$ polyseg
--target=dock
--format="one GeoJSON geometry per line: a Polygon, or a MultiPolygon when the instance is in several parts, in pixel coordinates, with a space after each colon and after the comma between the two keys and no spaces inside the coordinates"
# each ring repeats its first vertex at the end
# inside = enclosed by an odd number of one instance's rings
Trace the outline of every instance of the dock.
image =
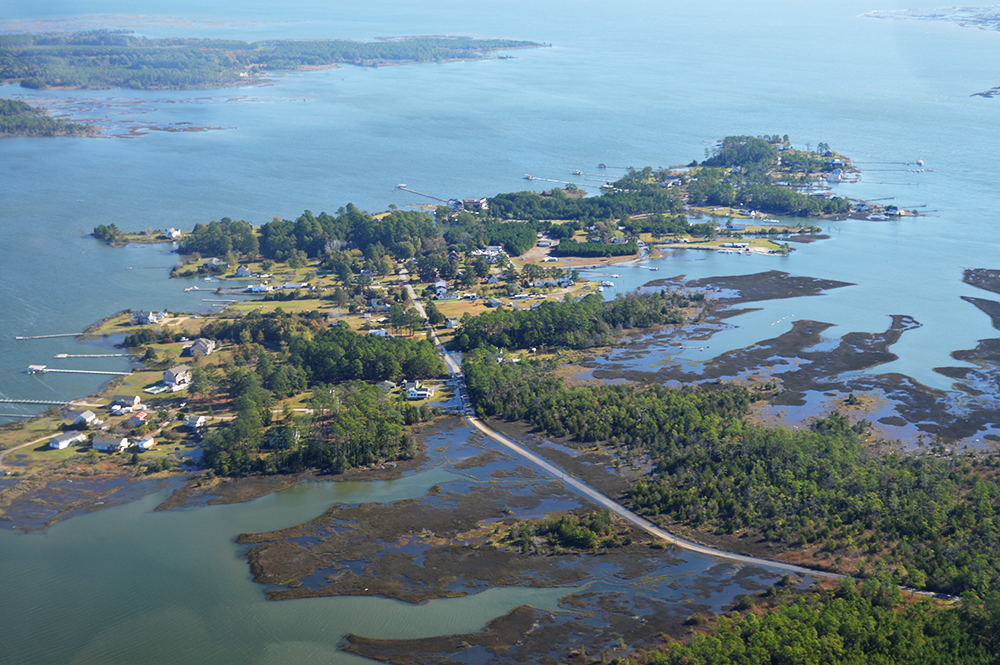
{"type": "Polygon", "coordinates": [[[25,336],[15,336],[15,340],[30,340],[50,338],[69,337],[75,337],[80,336],[85,334],[81,332],[79,333],[49,334],[47,335],[25,336]]]}
{"type": "Polygon", "coordinates": [[[69,354],[61,353],[54,356],[55,359],[73,358],[94,358],[117,357],[128,357],[129,354],[120,353],[118,354],[69,354]]]}
{"type": "Polygon", "coordinates": [[[100,371],[96,370],[53,369],[43,365],[29,365],[27,370],[28,374],[61,373],[82,374],[120,376],[130,376],[131,372],[100,371]]]}

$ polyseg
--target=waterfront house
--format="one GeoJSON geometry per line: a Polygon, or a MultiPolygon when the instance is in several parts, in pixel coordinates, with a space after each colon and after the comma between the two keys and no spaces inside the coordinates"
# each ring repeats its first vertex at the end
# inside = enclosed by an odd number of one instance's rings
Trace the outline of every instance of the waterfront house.
{"type": "Polygon", "coordinates": [[[64,449],[70,445],[80,442],[86,441],[87,435],[82,432],[77,431],[73,432],[65,432],[52,437],[49,442],[49,447],[55,449],[64,449]]]}
{"type": "Polygon", "coordinates": [[[265,283],[250,285],[246,290],[252,293],[264,293],[273,291],[275,288],[265,283]]]}
{"type": "Polygon", "coordinates": [[[88,410],[84,411],[72,411],[67,414],[67,418],[72,419],[72,424],[76,426],[83,425],[89,426],[99,424],[96,414],[93,411],[88,410]]]}
{"type": "Polygon", "coordinates": [[[250,277],[251,273],[249,266],[245,264],[238,267],[234,275],[239,278],[250,277]]]}
{"type": "Polygon", "coordinates": [[[125,450],[129,447],[130,443],[129,439],[125,437],[111,436],[96,436],[91,443],[94,450],[105,452],[120,452],[125,450]]]}
{"type": "Polygon", "coordinates": [[[116,406],[132,408],[141,405],[141,399],[139,396],[127,395],[114,395],[109,406],[114,407],[116,406]]]}
{"type": "Polygon", "coordinates": [[[176,240],[182,237],[182,231],[178,229],[172,227],[164,232],[164,237],[169,240],[176,240]]]}
{"type": "Polygon", "coordinates": [[[224,271],[229,267],[227,262],[216,257],[214,257],[207,260],[203,264],[205,268],[214,272],[220,272],[224,271]]]}
{"type": "Polygon", "coordinates": [[[411,381],[404,379],[402,385],[404,390],[408,391],[412,389],[420,389],[420,384],[419,380],[415,380],[411,381]]]}
{"type": "Polygon", "coordinates": [[[191,383],[193,377],[191,369],[188,365],[180,365],[163,372],[163,380],[165,384],[172,386],[186,385],[191,383]]]}

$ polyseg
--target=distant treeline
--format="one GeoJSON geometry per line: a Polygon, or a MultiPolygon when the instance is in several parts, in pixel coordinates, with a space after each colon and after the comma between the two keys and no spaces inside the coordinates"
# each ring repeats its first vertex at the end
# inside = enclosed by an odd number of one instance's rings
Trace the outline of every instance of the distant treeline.
{"type": "Polygon", "coordinates": [[[496,50],[541,46],[533,42],[509,40],[436,37],[409,38],[365,43],[346,40],[273,41],[250,43],[232,40],[167,38],[148,39],[123,31],[95,30],[72,33],[18,34],[0,35],[0,80],[20,80],[22,86],[32,88],[52,87],[162,89],[179,89],[230,85],[248,81],[252,73],[264,69],[287,70],[310,66],[345,64],[373,66],[398,62],[414,63],[483,58],[496,50]]]}
{"type": "Polygon", "coordinates": [[[686,296],[664,292],[642,294],[635,292],[606,301],[595,293],[573,302],[546,301],[536,309],[525,311],[492,310],[472,317],[465,317],[455,335],[455,345],[459,350],[467,351],[486,346],[514,349],[538,347],[588,348],[607,345],[618,339],[624,329],[645,328],[656,325],[681,323],[684,315],[679,308],[691,304],[686,296]]]}
{"type": "Polygon", "coordinates": [[[0,99],[0,136],[21,136],[36,137],[59,136],[90,136],[95,135],[99,132],[95,127],[47,116],[45,110],[17,100],[0,99]]]}

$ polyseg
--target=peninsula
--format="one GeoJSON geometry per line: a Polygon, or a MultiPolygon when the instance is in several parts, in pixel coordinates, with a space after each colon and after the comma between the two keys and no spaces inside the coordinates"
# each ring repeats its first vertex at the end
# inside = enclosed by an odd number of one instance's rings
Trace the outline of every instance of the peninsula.
{"type": "Polygon", "coordinates": [[[273,40],[252,43],[230,40],[165,38],[157,39],[142,38],[124,30],[93,30],[83,32],[4,35],[0,45],[0,82],[17,82],[24,88],[104,89],[122,88],[141,89],[188,89],[246,85],[259,82],[266,73],[346,65],[371,66],[484,59],[501,50],[541,47],[537,42],[459,37],[410,37],[364,42],[345,40],[273,40]]]}

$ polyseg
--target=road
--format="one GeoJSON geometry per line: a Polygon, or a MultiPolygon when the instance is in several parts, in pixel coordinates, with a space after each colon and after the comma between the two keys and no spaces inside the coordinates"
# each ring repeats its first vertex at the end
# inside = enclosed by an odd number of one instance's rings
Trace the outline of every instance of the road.
{"type": "MultiPolygon", "coordinates": [[[[435,343],[451,372],[460,401],[463,415],[471,425],[488,437],[546,472],[583,496],[597,504],[608,509],[625,520],[655,537],[683,549],[739,563],[758,566],[773,570],[782,571],[801,576],[841,579],[848,576],[740,554],[710,547],[682,538],[661,528],[630,510],[618,502],[570,475],[552,463],[492,429],[474,415],[464,375],[459,364],[443,346],[432,328],[431,333],[435,343]]],[[[940,593],[931,592],[900,586],[904,592],[925,597],[954,601],[959,601],[958,597],[940,593]]],[[[412,286],[408,284],[406,288],[411,299],[420,314],[426,318],[423,306],[418,302],[412,286]]]]}
{"type": "MultiPolygon", "coordinates": [[[[602,507],[606,508],[637,527],[658,538],[683,549],[741,563],[755,565],[801,575],[839,579],[841,575],[721,550],[683,539],[657,526],[633,512],[618,502],[570,475],[550,462],[489,427],[473,414],[471,402],[460,365],[443,346],[432,328],[434,341],[450,370],[455,383],[456,393],[460,397],[463,414],[470,424],[485,435],[565,484],[576,492],[602,507]]],[[[426,318],[422,305],[417,300],[412,286],[406,285],[409,295],[419,313],[426,318]]]]}

